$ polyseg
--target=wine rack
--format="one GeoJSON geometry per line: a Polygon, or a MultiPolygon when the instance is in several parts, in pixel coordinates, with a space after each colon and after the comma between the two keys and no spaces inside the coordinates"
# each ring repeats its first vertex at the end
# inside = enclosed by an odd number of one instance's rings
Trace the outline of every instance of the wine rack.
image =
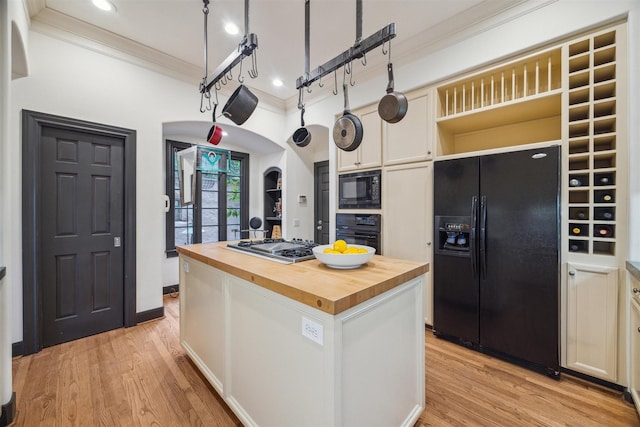
{"type": "Polygon", "coordinates": [[[567,44],[567,115],[568,178],[566,182],[568,189],[568,252],[593,255],[615,256],[617,239],[617,179],[618,141],[619,135],[617,111],[619,84],[617,77],[619,72],[617,30],[610,28],[571,42],[567,44]]]}

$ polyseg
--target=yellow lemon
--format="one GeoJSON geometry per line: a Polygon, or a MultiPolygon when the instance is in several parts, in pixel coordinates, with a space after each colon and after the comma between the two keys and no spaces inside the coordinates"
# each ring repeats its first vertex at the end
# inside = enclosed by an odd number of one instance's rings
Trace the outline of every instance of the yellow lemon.
{"type": "Polygon", "coordinates": [[[368,250],[365,248],[358,248],[358,253],[368,253],[368,250]]]}
{"type": "Polygon", "coordinates": [[[358,252],[358,248],[354,247],[349,247],[342,253],[347,254],[357,254],[358,252]]]}
{"type": "Polygon", "coordinates": [[[333,245],[333,249],[341,253],[345,251],[347,247],[347,243],[343,240],[336,240],[333,245]]]}
{"type": "Polygon", "coordinates": [[[323,250],[323,253],[332,254],[340,254],[340,252],[336,251],[330,247],[328,247],[323,250]]]}

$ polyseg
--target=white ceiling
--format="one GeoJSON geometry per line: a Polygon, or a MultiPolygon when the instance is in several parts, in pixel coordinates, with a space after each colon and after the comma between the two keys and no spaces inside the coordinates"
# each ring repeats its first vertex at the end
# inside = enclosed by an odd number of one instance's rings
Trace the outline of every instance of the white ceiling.
{"type": "MultiPolygon", "coordinates": [[[[26,0],[35,29],[87,41],[140,59],[146,65],[198,85],[204,74],[204,25],[203,2],[199,0],[112,0],[118,10],[114,13],[105,13],[94,7],[89,0],[26,0]]],[[[396,24],[396,36],[392,42],[392,60],[397,64],[422,54],[442,40],[462,33],[471,26],[525,2],[521,0],[363,0],[362,37],[366,38],[391,22],[396,24]]],[[[304,73],[304,0],[252,0],[249,8],[249,31],[258,35],[259,46],[257,52],[259,78],[251,79],[246,74],[250,64],[246,59],[243,65],[245,84],[282,102],[297,100],[296,79],[304,73]],[[280,78],[285,84],[281,87],[273,87],[272,78],[280,78]]],[[[356,0],[316,0],[311,2],[310,66],[312,70],[346,50],[355,43],[356,0]]],[[[244,31],[244,0],[210,0],[208,21],[209,74],[236,49],[244,31]],[[227,21],[234,21],[240,29],[240,34],[231,37],[222,29],[227,21]]],[[[355,69],[356,81],[385,73],[386,58],[378,47],[367,55],[367,66],[357,65],[355,69]]],[[[234,81],[239,70],[237,66],[233,73],[234,81]]]]}

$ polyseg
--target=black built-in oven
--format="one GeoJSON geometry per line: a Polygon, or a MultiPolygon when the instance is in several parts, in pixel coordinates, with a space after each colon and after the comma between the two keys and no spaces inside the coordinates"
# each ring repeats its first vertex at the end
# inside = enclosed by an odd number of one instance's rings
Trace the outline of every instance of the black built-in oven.
{"type": "Polygon", "coordinates": [[[345,213],[336,213],[336,240],[343,239],[349,244],[354,244],[370,246],[376,249],[376,254],[381,254],[381,214],[345,213]]]}
{"type": "Polygon", "coordinates": [[[381,169],[368,171],[338,175],[338,191],[339,201],[338,205],[339,209],[381,209],[381,169]]]}

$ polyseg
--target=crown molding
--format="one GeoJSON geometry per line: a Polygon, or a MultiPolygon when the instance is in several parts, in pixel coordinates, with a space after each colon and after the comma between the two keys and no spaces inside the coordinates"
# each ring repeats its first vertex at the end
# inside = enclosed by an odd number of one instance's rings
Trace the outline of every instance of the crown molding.
{"type": "MultiPolygon", "coordinates": [[[[193,85],[197,88],[203,76],[201,67],[109,31],[100,28],[43,6],[44,0],[27,0],[29,4],[29,11],[31,15],[31,29],[40,33],[116,59],[124,61],[193,85]]],[[[285,106],[285,101],[252,87],[252,91],[262,101],[261,106],[281,113],[285,106]]],[[[219,94],[230,96],[237,86],[237,82],[223,87],[219,94]]]]}

